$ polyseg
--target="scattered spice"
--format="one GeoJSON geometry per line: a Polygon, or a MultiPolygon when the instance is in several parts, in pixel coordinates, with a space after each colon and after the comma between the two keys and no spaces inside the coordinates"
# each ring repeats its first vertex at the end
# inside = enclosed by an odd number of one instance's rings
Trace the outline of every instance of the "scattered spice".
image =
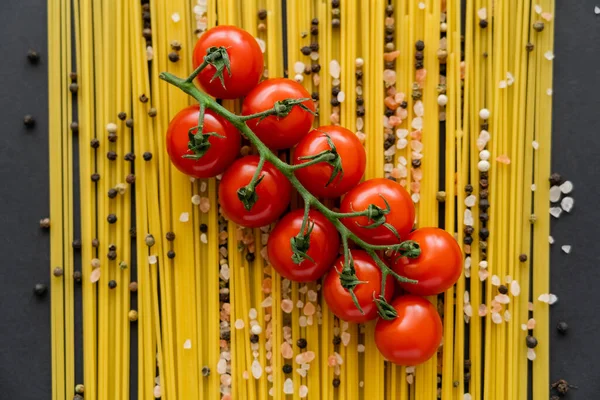
{"type": "Polygon", "coordinates": [[[24,124],[27,128],[33,128],[35,125],[35,120],[33,116],[28,114],[29,115],[25,115],[23,120],[24,124]]]}
{"type": "Polygon", "coordinates": [[[63,268],[59,267],[55,267],[53,271],[53,275],[56,277],[60,277],[63,276],[64,272],[63,268]]]}
{"type": "Polygon", "coordinates": [[[563,335],[567,333],[568,329],[569,328],[567,323],[563,321],[560,321],[557,325],[557,329],[559,333],[563,334],[563,335]]]}
{"type": "Polygon", "coordinates": [[[50,219],[48,218],[44,218],[40,220],[40,227],[44,229],[49,229],[50,227],[50,219]]]}
{"type": "Polygon", "coordinates": [[[30,63],[34,65],[39,63],[40,59],[40,55],[35,51],[33,50],[29,50],[27,54],[27,58],[30,63]]]}
{"type": "Polygon", "coordinates": [[[47,287],[45,284],[41,283],[37,283],[34,287],[34,294],[39,297],[40,297],[44,296],[47,292],[47,287]]]}

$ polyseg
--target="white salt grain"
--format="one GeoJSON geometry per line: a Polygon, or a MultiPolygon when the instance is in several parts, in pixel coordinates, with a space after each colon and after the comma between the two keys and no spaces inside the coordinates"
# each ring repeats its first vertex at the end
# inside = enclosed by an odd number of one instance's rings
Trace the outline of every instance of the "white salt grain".
{"type": "Polygon", "coordinates": [[[192,196],[191,200],[192,204],[197,205],[201,204],[200,203],[200,201],[201,197],[199,195],[196,195],[192,196]]]}
{"type": "Polygon", "coordinates": [[[557,296],[553,294],[549,294],[548,297],[548,304],[552,305],[556,303],[558,301],[558,297],[557,296]]]}
{"type": "Polygon", "coordinates": [[[262,53],[265,53],[266,49],[266,45],[265,41],[259,38],[255,38],[260,48],[262,53]]]}
{"type": "Polygon", "coordinates": [[[534,140],[533,142],[532,140],[532,147],[536,150],[540,149],[539,148],[539,144],[538,142],[534,140]]]}
{"type": "Polygon", "coordinates": [[[307,396],[308,392],[308,387],[305,385],[301,385],[299,389],[299,395],[301,398],[305,398],[307,396]]]}
{"type": "Polygon", "coordinates": [[[255,379],[259,379],[262,375],[263,371],[262,367],[258,361],[259,360],[254,360],[252,363],[251,367],[251,371],[253,376],[255,379]]]}
{"type": "Polygon", "coordinates": [[[181,17],[180,17],[179,13],[173,13],[171,16],[172,21],[176,23],[180,21],[181,17]]]}
{"type": "Polygon", "coordinates": [[[555,57],[553,52],[549,50],[544,53],[544,57],[548,60],[553,60],[554,58],[555,57]]]}
{"type": "Polygon", "coordinates": [[[294,390],[294,386],[293,381],[289,378],[287,379],[286,379],[283,386],[283,390],[284,394],[293,394],[294,390]]]}
{"type": "Polygon", "coordinates": [[[420,199],[420,195],[417,193],[413,193],[411,196],[411,198],[414,203],[418,203],[420,199]]]}
{"type": "Polygon", "coordinates": [[[562,209],[559,207],[551,207],[549,211],[551,215],[555,218],[559,219],[562,213],[562,209]]]}
{"type": "Polygon", "coordinates": [[[534,349],[530,348],[529,348],[527,352],[527,356],[528,360],[533,361],[536,359],[536,354],[534,349]]]}
{"type": "Polygon", "coordinates": [[[423,119],[420,117],[416,117],[418,118],[413,119],[411,125],[412,128],[416,130],[421,130],[423,126],[423,119]]]}
{"type": "Polygon", "coordinates": [[[342,91],[340,91],[337,96],[337,98],[338,102],[343,103],[345,99],[345,93],[342,91]]]}
{"type": "Polygon", "coordinates": [[[217,373],[219,374],[223,374],[226,372],[227,366],[227,362],[225,359],[221,358],[217,364],[217,373]]]}
{"type": "Polygon", "coordinates": [[[188,222],[189,220],[189,213],[187,212],[182,212],[179,218],[180,222],[188,222]]]}
{"type": "Polygon", "coordinates": [[[554,238],[551,236],[549,236],[549,243],[552,244],[554,243],[554,238]]]}
{"type": "Polygon", "coordinates": [[[552,186],[550,189],[549,194],[549,199],[551,200],[549,201],[554,203],[560,201],[561,191],[560,187],[556,186],[552,186]]]}
{"type": "Polygon", "coordinates": [[[600,15],[600,8],[599,6],[595,6],[594,8],[594,12],[596,15],[600,15]]]}
{"type": "Polygon", "coordinates": [[[296,74],[300,74],[304,72],[305,66],[304,62],[298,61],[294,64],[294,70],[296,74]]]}
{"type": "Polygon", "coordinates": [[[184,343],[183,348],[186,349],[190,349],[192,348],[192,344],[190,339],[187,339],[184,343]]]}
{"type": "Polygon", "coordinates": [[[148,255],[148,260],[149,264],[156,264],[157,262],[157,256],[155,255],[150,255],[149,257],[148,255]]]}
{"type": "Polygon", "coordinates": [[[262,307],[271,307],[273,301],[271,296],[269,296],[262,301],[261,306],[262,307]]]}
{"type": "Polygon", "coordinates": [[[568,213],[572,210],[574,203],[574,201],[572,197],[564,197],[561,202],[561,207],[564,211],[568,213]]]}
{"type": "Polygon", "coordinates": [[[569,254],[570,254],[571,250],[571,245],[564,245],[560,247],[562,248],[560,249],[562,249],[564,253],[569,254]]]}
{"type": "Polygon", "coordinates": [[[492,315],[492,320],[495,324],[499,324],[502,323],[503,319],[502,317],[499,313],[495,312],[493,312],[492,315]]]}
{"type": "Polygon", "coordinates": [[[491,279],[491,284],[495,286],[499,286],[501,283],[500,279],[497,275],[493,275],[491,279]]]}
{"type": "Polygon", "coordinates": [[[534,9],[537,14],[541,14],[542,12],[542,7],[540,5],[536,5],[535,4],[534,9]]]}
{"type": "Polygon", "coordinates": [[[520,287],[519,283],[515,280],[511,282],[510,287],[511,294],[514,296],[518,296],[520,293],[520,287]]]}
{"type": "Polygon", "coordinates": [[[565,181],[564,183],[560,185],[560,191],[564,194],[569,194],[573,189],[573,185],[571,181],[565,181]]]}
{"type": "Polygon", "coordinates": [[[464,225],[471,226],[473,226],[474,221],[473,216],[471,210],[467,209],[464,212],[464,225]]]}
{"type": "Polygon", "coordinates": [[[480,8],[477,12],[477,16],[482,20],[486,20],[487,18],[487,10],[484,6],[484,8],[480,8]]]}
{"type": "Polygon", "coordinates": [[[475,195],[470,195],[465,198],[465,205],[468,207],[473,207],[475,204],[477,199],[475,195]]]}
{"type": "Polygon", "coordinates": [[[420,2],[418,6],[420,8],[418,9],[424,10],[426,8],[426,4],[424,2],[420,2]]]}
{"type": "Polygon", "coordinates": [[[330,63],[329,68],[330,66],[330,71],[329,71],[332,78],[336,79],[340,77],[341,67],[338,61],[336,60],[332,60],[330,63]]]}

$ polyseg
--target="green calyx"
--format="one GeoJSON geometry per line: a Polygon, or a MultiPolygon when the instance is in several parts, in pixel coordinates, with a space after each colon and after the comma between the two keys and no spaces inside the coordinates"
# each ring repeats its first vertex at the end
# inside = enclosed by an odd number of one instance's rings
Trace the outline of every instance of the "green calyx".
{"type": "Polygon", "coordinates": [[[303,232],[299,232],[297,236],[291,238],[290,241],[292,252],[292,260],[295,264],[299,264],[306,260],[309,260],[314,263],[314,260],[307,253],[309,249],[310,245],[310,236],[314,228],[315,222],[309,221],[307,229],[303,232]]]}
{"type": "Polygon", "coordinates": [[[255,182],[251,182],[246,186],[239,188],[237,192],[238,199],[243,203],[244,207],[247,211],[250,211],[254,205],[258,200],[258,196],[256,192],[256,187],[263,179],[265,175],[261,175],[255,182]]]}
{"type": "MultiPolygon", "coordinates": [[[[274,115],[280,118],[286,117],[292,110],[294,106],[299,106],[303,110],[315,115],[317,114],[309,108],[303,103],[310,100],[309,98],[302,98],[298,99],[287,99],[276,101],[273,108],[274,110],[274,115]]],[[[267,117],[266,116],[262,116],[259,121],[267,117]]]]}
{"type": "Polygon", "coordinates": [[[231,76],[231,66],[229,57],[226,48],[221,46],[222,47],[211,47],[207,49],[207,54],[204,58],[204,62],[209,65],[211,65],[215,68],[215,72],[212,78],[211,77],[211,82],[218,78],[225,89],[224,76],[223,74],[226,69],[230,78],[231,76]]]}
{"type": "Polygon", "coordinates": [[[395,309],[387,302],[385,298],[381,295],[377,297],[374,291],[373,296],[373,301],[377,307],[378,313],[381,318],[385,320],[392,320],[397,317],[397,313],[395,309]]]}
{"type": "Polygon", "coordinates": [[[196,160],[200,159],[210,148],[210,144],[209,140],[210,136],[213,136],[224,139],[226,137],[219,135],[215,132],[203,133],[198,125],[188,131],[189,142],[188,143],[188,149],[194,154],[186,154],[181,157],[196,160]],[[195,130],[197,133],[193,133],[195,130]]]}
{"type": "Polygon", "coordinates": [[[400,236],[395,228],[390,224],[386,222],[386,216],[391,210],[390,206],[388,202],[384,196],[380,194],[380,196],[383,200],[385,204],[385,208],[382,208],[373,204],[370,204],[365,211],[365,215],[371,223],[367,225],[361,225],[357,222],[355,223],[359,226],[368,229],[374,229],[378,227],[383,226],[390,230],[398,240],[400,240],[400,236]]]}
{"type": "Polygon", "coordinates": [[[336,147],[328,134],[324,134],[330,148],[319,153],[314,155],[301,157],[298,159],[310,161],[320,158],[324,158],[323,161],[331,165],[333,169],[329,179],[325,186],[326,187],[328,186],[337,178],[341,180],[343,178],[344,174],[342,163],[342,159],[337,151],[336,147]],[[329,157],[324,157],[327,155],[329,157]]]}
{"type": "Polygon", "coordinates": [[[349,254],[344,262],[344,266],[341,272],[338,272],[339,277],[341,286],[347,290],[350,294],[355,305],[360,312],[360,313],[364,315],[364,311],[360,305],[356,296],[354,290],[358,285],[367,283],[358,279],[354,266],[354,262],[351,256],[349,254]]]}

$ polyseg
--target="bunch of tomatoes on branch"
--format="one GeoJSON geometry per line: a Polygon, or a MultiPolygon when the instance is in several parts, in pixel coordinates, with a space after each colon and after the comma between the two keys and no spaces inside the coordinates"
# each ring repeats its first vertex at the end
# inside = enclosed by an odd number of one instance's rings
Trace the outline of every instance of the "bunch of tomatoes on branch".
{"type": "Polygon", "coordinates": [[[204,33],[195,46],[193,58],[195,70],[189,77],[182,79],[165,72],[160,77],[195,98],[199,104],[181,110],[170,123],[167,134],[167,149],[173,165],[186,174],[198,178],[221,176],[218,192],[221,209],[228,219],[243,227],[254,228],[272,224],[288,210],[293,188],[303,198],[304,208],[288,212],[277,222],[268,239],[267,247],[269,263],[285,278],[299,282],[315,281],[323,276],[323,295],[331,311],[342,320],[363,324],[380,316],[375,331],[375,342],[386,359],[401,365],[417,365],[434,355],[442,338],[442,323],[436,308],[424,297],[442,293],[456,282],[462,272],[462,255],[456,239],[438,227],[413,230],[415,211],[410,195],[400,184],[388,179],[370,179],[362,182],[367,160],[364,148],[354,133],[340,126],[322,126],[313,129],[316,107],[307,90],[294,80],[279,78],[267,79],[261,82],[264,64],[262,52],[255,38],[245,31],[232,26],[219,26],[204,33]],[[215,99],[243,99],[242,114],[237,115],[220,105],[215,99]],[[242,135],[253,145],[256,154],[239,157],[242,135]],[[341,197],[338,212],[324,205],[321,199],[329,199],[332,203],[341,197]],[[291,163],[282,161],[275,152],[290,149],[291,163]],[[196,78],[202,90],[195,86],[196,78]]]}

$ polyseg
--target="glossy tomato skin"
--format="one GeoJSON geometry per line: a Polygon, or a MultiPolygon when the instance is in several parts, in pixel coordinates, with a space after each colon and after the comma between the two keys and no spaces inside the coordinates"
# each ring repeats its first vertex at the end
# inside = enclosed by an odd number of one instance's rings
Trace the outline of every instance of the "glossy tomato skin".
{"type": "Polygon", "coordinates": [[[189,129],[198,125],[199,105],[194,105],[185,108],[178,113],[171,121],[168,128],[166,138],[167,151],[174,166],[182,172],[196,178],[204,178],[213,177],[222,173],[235,159],[239,153],[241,138],[239,131],[228,121],[211,110],[205,110],[203,132],[214,132],[226,138],[220,138],[213,136],[209,137],[210,148],[200,159],[196,160],[182,157],[185,155],[193,155],[192,151],[188,149],[189,138],[188,133],[189,129]]]}
{"type": "Polygon", "coordinates": [[[296,265],[292,260],[292,252],[290,240],[300,232],[304,213],[304,209],[297,209],[285,215],[277,224],[269,236],[267,248],[269,262],[278,271],[281,276],[296,282],[310,282],[318,279],[331,267],[337,256],[340,244],[339,236],[335,226],[320,213],[314,209],[309,212],[309,220],[315,224],[310,237],[310,245],[307,253],[314,261],[307,259],[296,265]]]}
{"type": "MultiPolygon", "coordinates": [[[[292,147],[304,136],[308,133],[314,120],[314,115],[298,106],[294,106],[290,113],[285,117],[281,118],[270,116],[260,121],[256,119],[249,120],[246,125],[260,138],[263,143],[273,150],[283,149],[292,147]]],[[[258,113],[272,108],[276,101],[287,99],[295,99],[308,98],[303,104],[314,112],[315,106],[308,91],[300,84],[292,80],[284,78],[275,78],[263,81],[248,94],[244,100],[242,108],[242,115],[248,115],[258,113]]]]}
{"type": "Polygon", "coordinates": [[[277,168],[267,161],[264,165],[261,174],[265,177],[256,187],[256,192],[258,199],[250,211],[246,210],[243,204],[237,196],[238,189],[245,186],[250,182],[259,162],[259,156],[246,156],[234,162],[224,173],[220,183],[218,192],[220,205],[227,218],[239,225],[252,228],[265,226],[275,221],[288,207],[290,201],[291,185],[287,179],[277,168]]]}
{"type": "Polygon", "coordinates": [[[209,65],[200,72],[197,79],[202,88],[211,96],[222,99],[234,99],[246,95],[259,81],[263,73],[264,61],[262,52],[255,38],[247,32],[234,26],[221,25],[207,30],[198,40],[193,51],[193,65],[194,69],[202,63],[209,47],[225,47],[229,56],[231,71],[231,77],[225,69],[223,73],[225,88],[219,78],[212,80],[216,70],[214,66],[209,65]]]}
{"type": "Polygon", "coordinates": [[[435,354],[441,342],[443,329],[441,319],[435,307],[426,299],[413,295],[404,295],[394,299],[391,304],[397,312],[398,317],[390,321],[379,318],[375,328],[375,342],[379,350],[386,359],[396,364],[406,366],[414,366],[425,362],[435,354]]]}
{"type": "MultiPolygon", "coordinates": [[[[341,203],[340,212],[347,213],[366,210],[369,204],[373,204],[383,209],[387,206],[381,196],[385,197],[390,206],[391,210],[386,216],[386,222],[395,228],[403,242],[413,228],[415,216],[415,208],[409,193],[399,184],[388,179],[379,178],[367,180],[361,183],[348,192],[341,203]]],[[[376,245],[387,245],[399,243],[398,239],[386,226],[380,226],[376,228],[368,228],[360,227],[371,224],[367,217],[353,217],[341,219],[343,224],[360,238],[368,243],[376,245]]]]}
{"type": "Polygon", "coordinates": [[[411,259],[402,257],[396,259],[392,266],[393,270],[400,275],[419,281],[415,284],[401,283],[402,288],[410,293],[423,296],[436,295],[445,291],[454,285],[461,275],[463,262],[461,249],[454,237],[442,229],[431,227],[426,227],[414,231],[406,239],[416,241],[420,246],[422,252],[417,258],[411,259]]]}
{"type": "Polygon", "coordinates": [[[326,186],[331,176],[333,168],[329,163],[323,162],[299,169],[294,173],[306,189],[316,196],[326,198],[334,198],[339,197],[358,184],[364,174],[366,163],[366,151],[354,133],[340,126],[323,126],[309,132],[296,146],[293,157],[293,164],[301,164],[307,161],[299,157],[312,156],[330,148],[325,135],[330,137],[342,161],[343,176],[338,175],[333,182],[326,186]]]}
{"type": "MultiPolygon", "coordinates": [[[[365,281],[366,283],[357,285],[354,290],[356,296],[360,305],[364,312],[364,315],[356,308],[349,291],[343,288],[340,283],[338,271],[342,271],[344,260],[343,256],[339,257],[324,279],[323,284],[323,295],[331,311],[339,318],[348,322],[363,323],[374,319],[378,316],[376,304],[373,301],[373,293],[377,298],[381,293],[381,284],[382,274],[375,262],[368,253],[362,250],[351,250],[357,277],[359,281],[365,281]]],[[[387,301],[391,300],[394,293],[394,280],[389,274],[386,279],[386,285],[384,297],[387,301]]]]}

